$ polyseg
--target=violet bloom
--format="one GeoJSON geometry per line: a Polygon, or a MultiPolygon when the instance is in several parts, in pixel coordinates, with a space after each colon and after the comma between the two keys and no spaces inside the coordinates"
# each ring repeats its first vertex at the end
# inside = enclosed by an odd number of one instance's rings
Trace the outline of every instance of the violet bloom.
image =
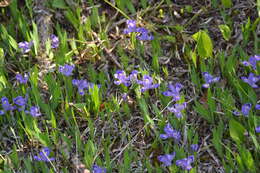
{"type": "Polygon", "coordinates": [[[256,70],[258,61],[260,61],[260,55],[253,55],[255,56],[251,56],[248,61],[243,61],[242,64],[246,66],[250,66],[255,70],[256,70]]]}
{"type": "Polygon", "coordinates": [[[179,141],[181,137],[181,133],[178,131],[173,129],[171,125],[170,124],[169,122],[164,128],[164,130],[165,134],[160,134],[160,138],[163,139],[173,138],[178,141],[179,141]]]}
{"type": "Polygon", "coordinates": [[[123,84],[126,86],[129,86],[131,84],[130,81],[129,77],[127,77],[125,71],[121,70],[117,70],[115,74],[114,73],[114,78],[118,79],[116,80],[118,81],[114,81],[114,84],[118,85],[123,84]]]}
{"type": "Polygon", "coordinates": [[[163,166],[171,166],[172,164],[172,160],[173,160],[175,156],[175,152],[174,152],[171,154],[159,155],[157,158],[159,161],[163,163],[163,166]]]}
{"type": "Polygon", "coordinates": [[[185,102],[181,104],[176,103],[174,106],[170,107],[168,107],[168,109],[170,112],[174,113],[177,118],[181,118],[182,116],[182,110],[186,108],[186,102],[185,102]]]}
{"type": "Polygon", "coordinates": [[[249,84],[252,88],[258,88],[258,85],[256,84],[260,79],[260,74],[259,76],[255,76],[255,74],[254,73],[250,73],[248,77],[249,78],[244,77],[244,76],[240,78],[244,81],[244,82],[249,84]]]}
{"type": "Polygon", "coordinates": [[[144,28],[137,28],[136,31],[137,32],[140,34],[136,37],[137,39],[143,41],[152,40],[155,38],[150,34],[148,34],[148,30],[144,28]]]}
{"type": "Polygon", "coordinates": [[[201,85],[205,88],[209,88],[209,87],[211,83],[215,83],[219,81],[220,79],[220,77],[214,77],[207,72],[203,72],[202,74],[204,78],[205,82],[205,84],[201,85]]]}
{"type": "Polygon", "coordinates": [[[141,90],[141,92],[144,92],[149,89],[153,89],[159,87],[159,84],[153,84],[153,78],[148,75],[144,75],[142,80],[138,80],[137,83],[141,85],[142,85],[141,90]]]}
{"type": "Polygon", "coordinates": [[[194,156],[192,155],[188,157],[183,159],[179,160],[176,161],[176,165],[181,167],[182,169],[187,170],[188,170],[188,171],[192,169],[192,166],[191,165],[194,161],[194,156]]]}
{"type": "Polygon", "coordinates": [[[27,42],[26,41],[18,43],[18,46],[21,50],[22,48],[22,53],[28,53],[31,49],[31,48],[33,45],[33,41],[27,42]]]}
{"type": "Polygon", "coordinates": [[[4,115],[6,113],[2,110],[0,110],[0,115],[4,115]]]}
{"type": "Polygon", "coordinates": [[[197,144],[191,144],[190,149],[191,147],[191,150],[195,152],[198,151],[199,147],[199,145],[197,144]]]}
{"type": "Polygon", "coordinates": [[[67,77],[72,75],[72,71],[73,71],[75,67],[76,66],[72,65],[65,64],[64,66],[60,66],[59,68],[59,72],[66,76],[67,76],[67,77]]]}
{"type": "Polygon", "coordinates": [[[126,21],[127,27],[128,28],[124,29],[123,33],[126,34],[128,34],[132,32],[136,32],[136,21],[134,20],[128,20],[126,21]]]}
{"type": "Polygon", "coordinates": [[[241,111],[244,116],[248,117],[250,111],[252,106],[253,105],[249,103],[245,103],[247,104],[242,105],[241,111]]]}
{"type": "Polygon", "coordinates": [[[36,117],[41,116],[40,108],[37,106],[32,106],[30,109],[30,111],[25,111],[25,113],[29,113],[31,116],[36,117]]]}
{"type": "Polygon", "coordinates": [[[137,70],[133,70],[129,76],[130,81],[137,81],[137,76],[139,72],[137,70]]]}
{"type": "Polygon", "coordinates": [[[56,35],[52,34],[51,37],[51,48],[58,48],[59,44],[59,39],[56,35]]]}
{"type": "Polygon", "coordinates": [[[255,128],[255,132],[258,133],[260,133],[260,126],[259,126],[255,128]]]}
{"type": "Polygon", "coordinates": [[[17,97],[13,99],[13,101],[16,105],[21,106],[25,106],[27,102],[27,99],[21,96],[17,96],[17,97]]]}
{"type": "Polygon", "coordinates": [[[48,162],[55,160],[54,159],[52,156],[50,159],[49,154],[50,156],[50,149],[48,147],[44,147],[46,148],[43,148],[41,152],[40,151],[39,156],[34,156],[34,158],[33,156],[34,160],[48,162]]]}
{"type": "Polygon", "coordinates": [[[260,110],[260,104],[256,104],[255,107],[256,110],[260,110]]]}
{"type": "Polygon", "coordinates": [[[171,84],[167,87],[170,89],[162,93],[163,95],[173,97],[173,101],[177,101],[180,100],[180,91],[183,87],[184,86],[179,83],[174,84],[176,85],[171,85],[171,84]]]}
{"type": "Polygon", "coordinates": [[[93,173],[106,173],[106,168],[99,167],[98,165],[94,164],[92,168],[93,169],[93,173]]]}
{"type": "Polygon", "coordinates": [[[11,111],[15,109],[15,106],[12,106],[9,102],[8,98],[6,97],[2,97],[1,100],[2,106],[5,112],[6,111],[11,111]]]}
{"type": "Polygon", "coordinates": [[[241,115],[241,114],[245,116],[246,117],[248,117],[249,113],[251,109],[252,105],[251,103],[245,103],[247,104],[243,104],[241,110],[242,111],[233,111],[233,114],[237,116],[241,115]]]}
{"type": "Polygon", "coordinates": [[[21,74],[17,74],[16,76],[16,80],[21,84],[26,84],[29,78],[28,74],[25,73],[23,77],[21,74]]]}
{"type": "MultiPolygon", "coordinates": [[[[72,82],[72,84],[78,88],[78,90],[79,94],[83,96],[85,94],[85,90],[89,90],[87,89],[92,88],[94,87],[94,84],[89,82],[86,81],[88,80],[83,80],[73,79],[72,82]]],[[[100,85],[98,85],[98,88],[100,88],[100,85]]]]}

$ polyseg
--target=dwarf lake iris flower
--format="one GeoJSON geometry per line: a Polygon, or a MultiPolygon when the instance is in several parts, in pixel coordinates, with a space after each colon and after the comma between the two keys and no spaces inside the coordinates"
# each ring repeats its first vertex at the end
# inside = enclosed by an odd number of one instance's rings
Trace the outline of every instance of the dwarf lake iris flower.
{"type": "Polygon", "coordinates": [[[237,116],[241,115],[241,114],[245,116],[246,117],[248,117],[249,113],[251,109],[252,105],[251,103],[245,103],[247,104],[243,104],[241,109],[241,113],[240,111],[233,111],[233,114],[237,116]]]}
{"type": "Polygon", "coordinates": [[[19,48],[22,49],[22,53],[28,53],[31,49],[31,48],[33,45],[33,41],[28,42],[26,41],[22,42],[19,42],[18,45],[19,48]]]}
{"type": "Polygon", "coordinates": [[[199,145],[197,144],[191,144],[190,146],[191,150],[195,152],[198,151],[199,147],[199,145]]]}
{"type": "Polygon", "coordinates": [[[136,31],[137,32],[140,34],[135,37],[139,40],[144,41],[148,40],[152,40],[155,38],[150,34],[149,34],[147,29],[143,28],[137,28],[136,31]]]}
{"type": "Polygon", "coordinates": [[[258,133],[260,133],[260,126],[259,126],[255,128],[255,132],[258,133]]]}
{"type": "Polygon", "coordinates": [[[177,118],[181,118],[182,116],[182,110],[185,109],[187,104],[186,103],[185,101],[184,103],[180,104],[176,103],[174,106],[170,107],[168,107],[168,110],[173,113],[174,113],[177,118]]]}
{"type": "Polygon", "coordinates": [[[1,100],[2,106],[4,110],[4,111],[8,111],[16,109],[15,108],[15,106],[12,106],[9,102],[8,98],[6,97],[2,97],[1,100]]]}
{"type": "Polygon", "coordinates": [[[243,61],[242,64],[246,66],[250,66],[255,70],[256,70],[258,61],[260,61],[260,55],[253,55],[255,56],[251,56],[248,61],[243,61]]]}
{"type": "Polygon", "coordinates": [[[51,37],[51,48],[58,48],[59,44],[59,39],[56,35],[52,34],[51,37]]]}
{"type": "Polygon", "coordinates": [[[27,98],[26,97],[18,96],[14,98],[13,101],[16,105],[20,106],[18,109],[18,111],[23,111],[24,110],[27,103],[27,98]]]}
{"type": "Polygon", "coordinates": [[[142,80],[138,80],[137,83],[140,85],[142,85],[141,90],[141,92],[144,92],[149,89],[153,89],[159,87],[159,84],[153,84],[153,78],[148,75],[144,75],[142,80]]]}
{"type": "Polygon", "coordinates": [[[73,65],[65,64],[64,66],[60,66],[59,68],[59,72],[66,76],[71,76],[72,74],[73,69],[74,71],[75,66],[73,65]]]}
{"type": "Polygon", "coordinates": [[[205,84],[203,84],[204,89],[205,88],[209,88],[209,87],[211,83],[215,83],[219,81],[220,79],[220,77],[214,77],[210,74],[207,72],[203,72],[202,74],[204,78],[205,82],[205,84]]]}
{"type": "MultiPolygon", "coordinates": [[[[89,90],[87,89],[92,88],[94,87],[94,84],[87,81],[88,80],[81,79],[83,80],[73,79],[72,82],[72,84],[78,88],[78,91],[80,95],[84,95],[85,94],[85,90],[89,90]]],[[[98,88],[100,88],[100,85],[98,85],[98,88]]]]}
{"type": "Polygon", "coordinates": [[[133,81],[131,82],[136,81],[137,81],[137,76],[139,72],[137,70],[133,70],[130,74],[129,77],[130,81],[133,81]]]}
{"type": "Polygon", "coordinates": [[[175,156],[175,152],[174,152],[171,154],[159,155],[157,158],[159,161],[163,163],[163,166],[171,166],[172,164],[172,160],[173,160],[175,156]]]}
{"type": "Polygon", "coordinates": [[[34,156],[34,158],[33,156],[34,160],[48,162],[55,160],[54,159],[52,156],[50,159],[49,154],[50,156],[50,149],[48,147],[44,147],[46,148],[43,148],[41,152],[40,152],[38,156],[34,156]]]}
{"type": "Polygon", "coordinates": [[[258,88],[258,85],[256,84],[260,79],[260,75],[258,76],[257,77],[254,73],[250,73],[248,77],[248,78],[243,76],[243,77],[240,78],[244,81],[244,82],[249,84],[252,88],[258,88]]]}
{"type": "Polygon", "coordinates": [[[136,21],[134,20],[127,20],[126,23],[127,27],[128,28],[124,29],[123,33],[126,34],[128,34],[132,32],[136,32],[136,21]]]}
{"type": "Polygon", "coordinates": [[[256,110],[260,110],[260,104],[256,104],[255,108],[256,110]]]}
{"type": "Polygon", "coordinates": [[[181,133],[178,131],[173,129],[171,125],[170,124],[169,122],[164,128],[164,130],[165,134],[160,134],[160,138],[163,139],[173,138],[178,141],[178,139],[179,141],[181,137],[181,133]]]}
{"type": "Polygon", "coordinates": [[[32,106],[29,111],[25,111],[25,113],[29,113],[31,116],[36,117],[41,116],[40,108],[37,106],[32,106]]]}
{"type": "Polygon", "coordinates": [[[192,166],[191,165],[194,161],[194,156],[192,155],[188,157],[183,159],[179,160],[176,161],[176,165],[181,167],[182,169],[187,170],[188,170],[188,171],[192,169],[192,166]]]}
{"type": "Polygon", "coordinates": [[[106,168],[99,167],[99,166],[95,164],[94,166],[93,164],[92,170],[93,168],[93,173],[106,173],[106,168]]]}
{"type": "Polygon", "coordinates": [[[173,101],[177,101],[180,100],[180,91],[183,87],[184,86],[179,83],[174,84],[176,85],[171,85],[171,84],[167,87],[170,89],[162,93],[163,95],[172,97],[173,99],[173,101]]]}
{"type": "Polygon", "coordinates": [[[114,78],[118,80],[113,82],[115,83],[114,84],[118,85],[123,84],[126,86],[129,86],[131,84],[130,79],[131,78],[127,77],[125,71],[121,70],[117,70],[115,74],[114,73],[114,78]]]}
{"type": "Polygon", "coordinates": [[[16,80],[21,84],[26,84],[29,78],[28,74],[25,73],[23,77],[21,74],[16,74],[16,80]]]}

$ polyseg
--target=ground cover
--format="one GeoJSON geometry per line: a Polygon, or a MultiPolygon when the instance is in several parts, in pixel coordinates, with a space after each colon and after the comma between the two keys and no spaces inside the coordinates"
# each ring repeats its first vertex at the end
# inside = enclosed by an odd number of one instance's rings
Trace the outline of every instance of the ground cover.
{"type": "Polygon", "coordinates": [[[260,147],[259,89],[260,33],[260,0],[208,0],[198,1],[144,0],[136,1],[114,0],[26,0],[22,1],[12,0],[0,0],[0,118],[0,172],[91,172],[95,173],[110,172],[134,173],[195,172],[258,172],[260,147]]]}

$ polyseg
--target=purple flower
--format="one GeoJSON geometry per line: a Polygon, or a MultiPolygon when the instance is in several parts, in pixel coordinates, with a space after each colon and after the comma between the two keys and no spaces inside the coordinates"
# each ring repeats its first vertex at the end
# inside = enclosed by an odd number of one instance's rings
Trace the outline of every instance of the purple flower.
{"type": "Polygon", "coordinates": [[[118,81],[114,81],[114,84],[118,85],[123,84],[126,86],[129,86],[131,84],[130,81],[129,77],[127,77],[125,71],[121,70],[117,70],[115,74],[114,73],[114,78],[118,79],[116,80],[118,81]]]}
{"type": "Polygon", "coordinates": [[[196,152],[197,150],[198,152],[199,146],[198,144],[197,144],[192,144],[190,147],[192,151],[196,152]]]}
{"type": "Polygon", "coordinates": [[[28,53],[33,45],[33,41],[27,42],[26,41],[18,43],[18,46],[21,50],[22,48],[22,53],[28,53]]]}
{"type": "Polygon", "coordinates": [[[136,32],[136,21],[134,20],[128,20],[126,21],[127,27],[128,28],[124,29],[123,33],[126,34],[128,34],[132,32],[136,32]]]}
{"type": "Polygon", "coordinates": [[[244,76],[240,78],[244,81],[244,82],[249,84],[252,88],[258,88],[258,85],[256,84],[260,79],[260,74],[259,76],[255,76],[255,74],[254,73],[250,73],[248,77],[249,78],[244,77],[244,76]]]}
{"type": "Polygon", "coordinates": [[[260,110],[260,104],[256,104],[255,107],[256,110],[260,110]]]}
{"type": "Polygon", "coordinates": [[[260,126],[259,126],[255,128],[255,132],[258,133],[260,133],[260,126]]]}
{"type": "Polygon", "coordinates": [[[173,138],[178,141],[178,139],[179,141],[181,137],[181,133],[178,131],[174,130],[170,124],[169,122],[164,128],[164,130],[165,134],[160,134],[160,138],[162,139],[173,138]]]}
{"type": "Polygon", "coordinates": [[[27,99],[21,96],[17,96],[17,97],[13,99],[13,101],[16,105],[21,106],[25,106],[27,102],[27,99]]]}
{"type": "Polygon", "coordinates": [[[186,108],[186,102],[185,102],[181,104],[178,104],[178,103],[171,107],[168,107],[168,110],[173,113],[174,113],[177,118],[181,118],[182,116],[182,112],[181,111],[186,108]]]}
{"type": "Polygon", "coordinates": [[[137,70],[133,70],[129,76],[130,81],[137,81],[137,76],[139,72],[137,70]]]}
{"type": "MultiPolygon", "coordinates": [[[[87,80],[83,80],[73,79],[72,82],[72,84],[78,88],[78,91],[80,95],[84,95],[85,94],[85,90],[89,90],[87,89],[95,87],[94,86],[94,84],[86,81],[87,80]]],[[[98,88],[100,88],[100,85],[98,85],[98,88]]]]}
{"type": "Polygon", "coordinates": [[[26,84],[29,78],[28,74],[25,73],[23,77],[21,74],[17,74],[16,76],[16,80],[21,84],[26,84]]]}
{"type": "Polygon", "coordinates": [[[54,158],[49,158],[50,153],[50,149],[48,147],[44,147],[46,148],[43,148],[41,152],[40,151],[39,156],[34,156],[34,160],[40,161],[49,162],[54,160],[54,158]]]}
{"type": "Polygon", "coordinates": [[[245,103],[247,104],[242,105],[241,111],[243,115],[247,117],[249,114],[250,110],[252,106],[253,105],[249,103],[245,103]]]}
{"type": "Polygon", "coordinates": [[[4,110],[4,111],[8,111],[16,109],[15,108],[15,106],[12,106],[9,102],[8,98],[6,97],[2,97],[1,100],[2,106],[4,110]]]}
{"type": "Polygon", "coordinates": [[[4,115],[6,113],[2,110],[0,110],[0,115],[4,115]]]}
{"type": "Polygon", "coordinates": [[[58,48],[59,44],[59,39],[56,35],[52,34],[51,37],[51,48],[58,48]]]}
{"type": "Polygon", "coordinates": [[[214,77],[207,72],[203,72],[202,74],[206,83],[204,84],[203,85],[204,88],[209,88],[209,86],[211,83],[215,83],[219,81],[220,79],[220,77],[214,77]]]}
{"type": "Polygon", "coordinates": [[[163,163],[163,166],[170,166],[173,164],[171,163],[175,156],[175,152],[174,152],[171,154],[159,155],[157,158],[159,161],[163,163]]]}
{"type": "Polygon", "coordinates": [[[59,72],[66,76],[71,76],[72,75],[72,71],[73,71],[75,67],[76,66],[72,65],[65,64],[64,66],[60,66],[59,68],[59,72]]]}
{"type": "Polygon", "coordinates": [[[141,92],[144,92],[149,89],[153,89],[159,87],[159,84],[153,84],[153,78],[148,75],[144,75],[143,78],[143,80],[137,80],[137,83],[141,85],[142,85],[141,90],[141,92]]]}
{"type": "Polygon", "coordinates": [[[25,112],[30,114],[31,116],[36,117],[41,116],[41,114],[40,110],[38,106],[32,106],[30,109],[30,111],[25,111],[25,112]]]}
{"type": "Polygon", "coordinates": [[[257,62],[260,61],[260,55],[253,55],[255,56],[251,56],[248,61],[243,61],[242,64],[246,66],[252,66],[252,67],[255,71],[257,67],[257,62]]]}
{"type": "Polygon", "coordinates": [[[144,28],[137,28],[136,31],[137,32],[141,35],[138,35],[136,38],[139,40],[144,41],[148,40],[152,40],[155,38],[150,34],[148,34],[148,30],[144,28]]]}
{"type": "Polygon", "coordinates": [[[93,173],[106,173],[106,168],[99,167],[98,165],[94,164],[92,170],[93,168],[93,173]]]}
{"type": "Polygon", "coordinates": [[[180,100],[180,91],[183,87],[184,86],[179,83],[174,84],[176,85],[171,85],[171,84],[167,87],[170,89],[162,93],[163,95],[168,96],[169,96],[173,97],[173,101],[177,101],[180,100]]]}
{"type": "Polygon", "coordinates": [[[194,156],[192,155],[188,157],[183,159],[179,160],[176,161],[176,165],[181,167],[182,169],[187,170],[191,170],[192,168],[191,163],[195,162],[194,161],[194,156]]]}
{"type": "Polygon", "coordinates": [[[233,114],[237,116],[238,116],[242,114],[246,117],[248,117],[249,113],[251,109],[252,105],[251,103],[247,103],[243,105],[242,104],[241,112],[239,111],[235,111],[237,110],[233,111],[233,114]]]}

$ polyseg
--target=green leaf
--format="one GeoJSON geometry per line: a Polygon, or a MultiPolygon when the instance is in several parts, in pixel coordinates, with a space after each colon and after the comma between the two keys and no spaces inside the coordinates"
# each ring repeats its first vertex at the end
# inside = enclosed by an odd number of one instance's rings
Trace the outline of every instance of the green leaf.
{"type": "Polygon", "coordinates": [[[68,8],[65,2],[63,1],[65,0],[53,0],[52,5],[54,8],[67,9],[68,8]]]}
{"type": "Polygon", "coordinates": [[[231,31],[228,25],[219,25],[219,28],[222,34],[223,38],[227,41],[230,39],[231,35],[231,31]]]}
{"type": "Polygon", "coordinates": [[[232,6],[232,0],[221,0],[222,4],[225,8],[231,8],[232,6]]]}
{"type": "Polygon", "coordinates": [[[238,143],[240,143],[244,141],[244,134],[246,131],[246,130],[240,123],[233,119],[232,118],[229,122],[229,130],[231,138],[238,143]]]}
{"type": "Polygon", "coordinates": [[[197,41],[197,51],[199,55],[203,58],[213,57],[212,56],[213,50],[213,46],[211,38],[209,36],[206,31],[200,31],[196,33],[192,36],[193,38],[193,39],[197,41]]]}

